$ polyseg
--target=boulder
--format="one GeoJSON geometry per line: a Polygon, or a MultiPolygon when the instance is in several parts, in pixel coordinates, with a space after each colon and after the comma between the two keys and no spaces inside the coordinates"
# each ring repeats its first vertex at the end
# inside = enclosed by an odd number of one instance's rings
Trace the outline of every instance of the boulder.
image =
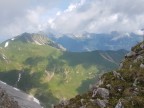
{"type": "Polygon", "coordinates": [[[97,105],[101,108],[105,108],[107,103],[108,103],[108,100],[106,100],[96,99],[96,101],[97,105]]]}
{"type": "Polygon", "coordinates": [[[116,71],[113,71],[113,75],[117,78],[121,80],[125,81],[123,77],[122,78],[121,74],[116,71]]]}
{"type": "Polygon", "coordinates": [[[136,55],[136,53],[132,51],[128,53],[128,55],[127,53],[125,57],[128,58],[126,57],[131,57],[136,55]]]}
{"type": "Polygon", "coordinates": [[[137,63],[138,61],[143,60],[143,56],[140,55],[138,56],[137,57],[134,61],[133,63],[137,63]]]}
{"type": "Polygon", "coordinates": [[[141,63],[140,66],[140,68],[144,68],[144,64],[141,63]]]}
{"type": "Polygon", "coordinates": [[[99,86],[103,84],[103,80],[101,78],[97,83],[96,85],[99,87],[99,86]]]}
{"type": "Polygon", "coordinates": [[[107,84],[106,86],[109,90],[110,89],[112,88],[111,84],[107,84]]]}
{"type": "Polygon", "coordinates": [[[102,98],[106,99],[109,98],[109,90],[104,88],[96,88],[98,89],[94,89],[93,92],[92,97],[95,97],[98,93],[102,98]]]}
{"type": "Polygon", "coordinates": [[[121,101],[119,99],[119,101],[115,107],[116,108],[124,108],[124,106],[123,106],[121,101]]]}

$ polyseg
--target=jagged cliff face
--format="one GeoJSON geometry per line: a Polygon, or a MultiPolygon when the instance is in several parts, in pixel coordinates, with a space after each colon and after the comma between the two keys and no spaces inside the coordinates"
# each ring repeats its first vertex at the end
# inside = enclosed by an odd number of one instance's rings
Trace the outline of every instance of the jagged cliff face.
{"type": "Polygon", "coordinates": [[[54,106],[54,108],[144,108],[144,43],[141,43],[132,48],[131,52],[128,53],[125,57],[123,61],[122,61],[118,70],[107,73],[102,76],[100,81],[96,84],[92,86],[90,86],[90,91],[82,95],[78,95],[75,97],[69,100],[62,100],[59,104],[54,106]]]}

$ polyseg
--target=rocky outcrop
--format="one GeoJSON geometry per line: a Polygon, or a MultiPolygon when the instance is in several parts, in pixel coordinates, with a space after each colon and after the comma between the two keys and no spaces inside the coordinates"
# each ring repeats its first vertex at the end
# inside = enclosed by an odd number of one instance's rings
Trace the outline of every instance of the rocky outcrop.
{"type": "Polygon", "coordinates": [[[108,90],[104,88],[98,88],[93,90],[92,98],[96,97],[98,95],[103,98],[105,98],[103,99],[109,98],[109,90],[108,90]]]}
{"type": "Polygon", "coordinates": [[[115,107],[116,108],[124,108],[121,101],[119,99],[119,101],[115,107]]]}
{"type": "Polygon", "coordinates": [[[97,105],[101,108],[105,108],[107,103],[109,102],[106,100],[96,99],[96,101],[97,105]]]}
{"type": "Polygon", "coordinates": [[[1,81],[0,82],[0,108],[42,108],[42,106],[40,104],[39,100],[38,100],[34,97],[25,93],[18,89],[14,87],[10,86],[5,83],[1,81]]]}
{"type": "Polygon", "coordinates": [[[12,100],[14,99],[9,96],[8,95],[5,90],[4,91],[1,87],[0,89],[0,108],[21,108],[18,104],[18,102],[14,100],[12,100]]]}

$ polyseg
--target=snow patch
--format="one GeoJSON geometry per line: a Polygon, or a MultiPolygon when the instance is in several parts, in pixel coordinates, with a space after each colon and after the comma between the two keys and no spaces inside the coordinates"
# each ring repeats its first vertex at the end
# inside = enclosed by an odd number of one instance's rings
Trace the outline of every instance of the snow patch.
{"type": "Polygon", "coordinates": [[[117,64],[113,59],[114,58],[110,57],[107,53],[102,54],[104,53],[100,53],[100,56],[109,61],[110,62],[117,64]]]}
{"type": "Polygon", "coordinates": [[[40,106],[40,104],[39,100],[33,97],[34,101],[35,102],[39,104],[40,106]]]}
{"type": "Polygon", "coordinates": [[[20,91],[20,90],[14,87],[12,88],[16,90],[16,91],[20,91]]]}
{"type": "Polygon", "coordinates": [[[40,106],[40,104],[39,100],[34,97],[31,95],[29,95],[29,98],[33,101],[39,104],[40,106]]]}
{"type": "Polygon", "coordinates": [[[14,38],[11,39],[12,41],[16,39],[14,38]]]}
{"type": "Polygon", "coordinates": [[[122,39],[126,37],[129,38],[131,38],[131,35],[129,33],[126,33],[122,34],[118,34],[118,35],[113,37],[111,40],[114,41],[119,41],[117,40],[122,39]]]}
{"type": "Polygon", "coordinates": [[[17,82],[19,82],[21,78],[21,73],[19,73],[18,80],[17,82]]]}
{"type": "Polygon", "coordinates": [[[0,82],[1,83],[7,85],[5,82],[1,81],[0,82]]]}
{"type": "Polygon", "coordinates": [[[44,45],[36,41],[33,41],[38,45],[44,45]]]}
{"type": "Polygon", "coordinates": [[[7,59],[3,56],[2,58],[5,60],[7,59]]]}
{"type": "Polygon", "coordinates": [[[7,46],[8,48],[9,42],[10,41],[6,42],[4,47],[6,48],[7,46]]]}

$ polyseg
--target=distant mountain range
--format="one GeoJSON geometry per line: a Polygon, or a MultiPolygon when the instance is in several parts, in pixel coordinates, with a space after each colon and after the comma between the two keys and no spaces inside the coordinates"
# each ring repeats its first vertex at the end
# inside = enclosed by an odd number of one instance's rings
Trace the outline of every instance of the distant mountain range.
{"type": "Polygon", "coordinates": [[[142,40],[142,36],[140,36],[134,33],[124,33],[126,34],[119,33],[115,31],[108,34],[100,33],[102,34],[91,33],[87,33],[87,32],[79,34],[55,34],[49,33],[47,34],[49,38],[65,47],[68,51],[77,52],[85,51],[102,50],[117,50],[121,49],[130,50],[130,48],[139,42],[143,41],[142,40]]]}
{"type": "Polygon", "coordinates": [[[50,39],[46,36],[42,34],[36,33],[25,33],[8,40],[7,40],[0,44],[0,80],[1,80],[26,92],[26,93],[34,95],[40,102],[45,108],[50,108],[52,103],[56,103],[63,98],[70,98],[79,93],[83,93],[88,89],[89,85],[94,83],[104,72],[112,70],[118,67],[119,63],[124,56],[127,52],[126,50],[110,51],[112,50],[103,51],[99,50],[88,52],[70,52],[66,51],[63,47],[50,39]]]}

